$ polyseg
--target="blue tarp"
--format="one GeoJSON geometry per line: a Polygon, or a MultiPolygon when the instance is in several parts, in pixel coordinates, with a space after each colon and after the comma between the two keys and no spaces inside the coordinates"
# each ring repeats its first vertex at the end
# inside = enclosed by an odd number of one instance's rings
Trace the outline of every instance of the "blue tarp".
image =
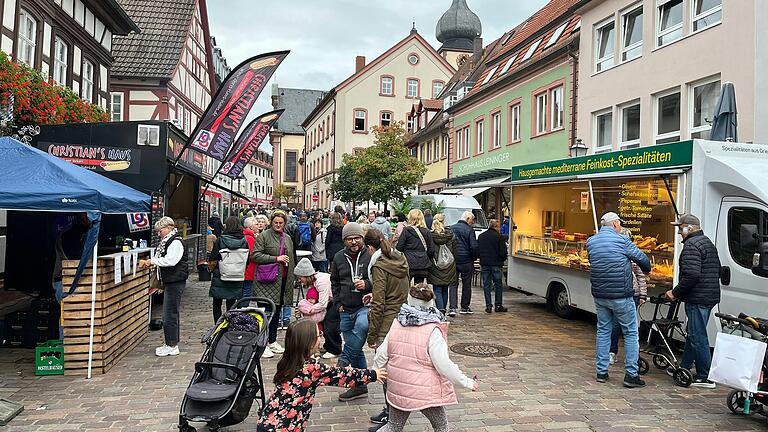
{"type": "Polygon", "coordinates": [[[70,212],[86,212],[117,213],[150,212],[150,196],[101,175],[60,159],[8,137],[1,137],[0,142],[0,209],[13,210],[36,210],[70,212]]]}

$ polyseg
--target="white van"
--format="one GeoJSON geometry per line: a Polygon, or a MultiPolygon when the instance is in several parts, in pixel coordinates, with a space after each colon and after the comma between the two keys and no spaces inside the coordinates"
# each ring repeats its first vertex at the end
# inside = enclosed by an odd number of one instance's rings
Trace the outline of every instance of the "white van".
{"type": "Polygon", "coordinates": [[[456,195],[428,194],[426,195],[413,195],[413,208],[420,208],[422,201],[428,201],[444,207],[443,213],[445,216],[445,226],[455,225],[460,219],[462,214],[466,211],[471,211],[475,217],[475,221],[473,227],[477,236],[488,229],[488,221],[484,212],[477,200],[471,197],[456,195]]]}

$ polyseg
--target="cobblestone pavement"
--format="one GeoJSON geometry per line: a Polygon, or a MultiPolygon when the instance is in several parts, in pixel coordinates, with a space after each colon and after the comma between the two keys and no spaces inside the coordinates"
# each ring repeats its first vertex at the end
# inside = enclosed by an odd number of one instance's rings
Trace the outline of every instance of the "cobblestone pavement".
{"type": "MultiPolygon", "coordinates": [[[[489,342],[509,347],[515,351],[509,357],[479,358],[452,353],[452,357],[469,376],[477,374],[480,384],[479,392],[459,391],[459,405],[448,408],[449,419],[454,431],[529,431],[552,430],[587,431],[633,431],[637,430],[702,431],[767,430],[765,419],[758,417],[738,417],[729,413],[724,401],[727,389],[706,390],[674,387],[670,377],[652,367],[646,388],[630,390],[621,387],[622,370],[618,363],[611,370],[611,380],[605,384],[595,383],[593,365],[594,325],[590,317],[566,322],[545,311],[542,300],[511,292],[505,294],[509,313],[487,315],[482,312],[482,292],[476,288],[472,303],[479,313],[453,318],[449,336],[449,345],[464,342],[489,342]]],[[[30,350],[3,350],[0,359],[0,396],[23,404],[26,410],[3,429],[9,431],[108,430],[113,431],[175,431],[179,406],[195,362],[199,360],[202,350],[199,340],[212,322],[207,284],[197,283],[188,285],[183,304],[181,355],[171,358],[154,357],[154,347],[161,343],[162,332],[151,332],[147,339],[108,373],[90,380],[68,377],[34,377],[30,350]]],[[[384,403],[381,386],[372,385],[369,399],[343,403],[336,399],[341,390],[336,388],[320,388],[309,431],[365,431],[369,426],[368,417],[378,412],[384,403]]],[[[432,430],[422,414],[413,414],[406,431],[432,430]]],[[[255,430],[256,410],[244,423],[227,429],[233,431],[255,430]]],[[[278,359],[264,359],[265,377],[271,378],[278,359]]]]}

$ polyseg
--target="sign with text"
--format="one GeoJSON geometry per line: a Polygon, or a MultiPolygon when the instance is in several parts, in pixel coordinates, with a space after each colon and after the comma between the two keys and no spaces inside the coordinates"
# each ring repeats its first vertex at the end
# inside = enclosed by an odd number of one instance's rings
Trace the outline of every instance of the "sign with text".
{"type": "Polygon", "coordinates": [[[692,162],[692,141],[682,142],[586,156],[582,157],[537,163],[513,167],[511,181],[528,180],[625,171],[686,166],[690,166],[692,162]]]}
{"type": "Polygon", "coordinates": [[[260,145],[267,135],[284,110],[277,110],[262,115],[253,120],[243,131],[238,138],[232,151],[227,157],[227,161],[222,168],[221,172],[230,178],[235,179],[239,177],[252,157],[256,154],[260,145]]]}
{"type": "Polygon", "coordinates": [[[138,174],[140,170],[140,150],[128,148],[117,148],[94,145],[81,145],[46,143],[40,143],[39,148],[44,149],[49,154],[84,168],[101,173],[106,172],[119,172],[129,174],[138,174]]]}
{"type": "Polygon", "coordinates": [[[225,79],[191,135],[190,147],[217,160],[224,162],[246,117],[263,89],[277,68],[288,54],[289,50],[259,55],[251,58],[238,65],[225,79]]]}
{"type": "MultiPolygon", "coordinates": [[[[154,191],[151,195],[151,221],[152,223],[156,222],[164,216],[164,198],[162,194],[154,191]]],[[[151,247],[156,248],[159,244],[160,238],[155,230],[152,230],[151,247]]]]}
{"type": "Polygon", "coordinates": [[[131,233],[136,232],[148,230],[150,229],[150,225],[149,216],[147,213],[127,213],[128,223],[129,229],[131,233]]]}

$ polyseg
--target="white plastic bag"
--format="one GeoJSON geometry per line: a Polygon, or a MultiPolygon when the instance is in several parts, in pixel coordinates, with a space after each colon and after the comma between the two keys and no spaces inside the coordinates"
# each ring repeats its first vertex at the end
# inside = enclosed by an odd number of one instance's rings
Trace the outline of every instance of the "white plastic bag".
{"type": "Polygon", "coordinates": [[[761,368],[766,350],[766,343],[726,333],[718,333],[708,379],[717,383],[736,389],[756,393],[761,374],[761,368]]]}

